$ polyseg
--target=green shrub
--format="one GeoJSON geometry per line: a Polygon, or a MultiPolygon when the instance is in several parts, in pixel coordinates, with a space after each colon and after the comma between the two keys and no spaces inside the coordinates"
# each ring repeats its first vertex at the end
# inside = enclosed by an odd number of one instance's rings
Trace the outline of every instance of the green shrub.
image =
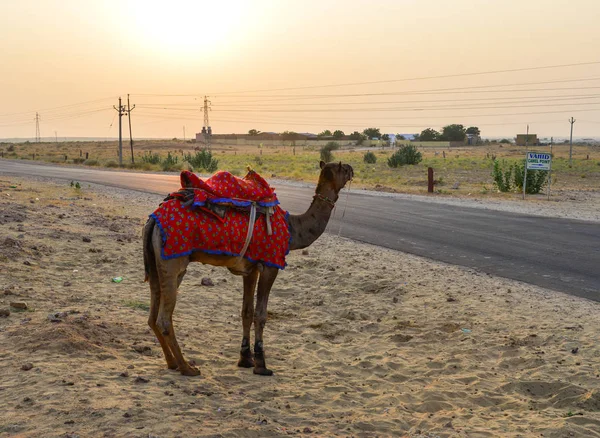
{"type": "Polygon", "coordinates": [[[86,160],[83,158],[74,158],[73,161],[74,164],[81,164],[85,162],[86,160]]]}
{"type": "Polygon", "coordinates": [[[186,161],[196,170],[205,170],[212,173],[217,170],[218,166],[218,160],[213,157],[211,152],[207,149],[203,149],[198,151],[193,155],[189,153],[184,155],[184,161],[186,161]]]}
{"type": "Polygon", "coordinates": [[[163,171],[168,171],[179,170],[181,166],[178,166],[178,157],[174,156],[169,151],[168,154],[161,162],[161,167],[163,171]]]}
{"type": "Polygon", "coordinates": [[[495,186],[497,187],[500,192],[510,192],[511,188],[512,166],[506,166],[506,163],[503,159],[502,165],[507,169],[501,169],[500,164],[498,160],[494,160],[493,163],[492,178],[493,176],[495,186]]]}
{"type": "Polygon", "coordinates": [[[152,164],[160,164],[161,160],[159,154],[157,153],[153,153],[149,151],[146,151],[142,156],[141,158],[142,162],[152,164]]]}
{"type": "MultiPolygon", "coordinates": [[[[539,170],[527,170],[526,191],[527,194],[536,194],[541,192],[547,182],[548,171],[539,170]]],[[[523,190],[523,184],[525,168],[525,160],[523,159],[522,161],[513,165],[513,176],[514,186],[516,190],[522,192],[523,190]]]]}
{"type": "Polygon", "coordinates": [[[422,154],[418,151],[416,146],[409,144],[401,146],[394,154],[392,154],[388,160],[388,166],[395,168],[405,165],[413,165],[417,164],[422,161],[422,154]]]}
{"type": "Polygon", "coordinates": [[[363,157],[363,160],[365,163],[372,164],[376,163],[377,159],[376,155],[373,152],[369,151],[370,152],[366,152],[363,157]]]}
{"type": "Polygon", "coordinates": [[[119,164],[115,161],[113,160],[109,160],[105,165],[106,167],[111,168],[115,168],[119,167],[119,164]]]}
{"type": "Polygon", "coordinates": [[[83,164],[87,165],[88,166],[97,166],[99,164],[97,160],[91,159],[87,159],[89,160],[85,160],[83,164]]]}
{"type": "Polygon", "coordinates": [[[332,151],[340,148],[340,146],[337,142],[331,141],[324,146],[320,148],[320,156],[321,160],[327,163],[333,161],[334,157],[333,156],[332,151]]]}
{"type": "Polygon", "coordinates": [[[11,144],[11,145],[8,146],[7,151],[10,152],[14,152],[15,150],[15,146],[11,144]]]}
{"type": "MultiPolygon", "coordinates": [[[[499,191],[504,192],[514,191],[519,192],[523,192],[523,185],[525,169],[525,160],[509,165],[503,159],[502,168],[498,160],[494,160],[494,165],[492,175],[495,185],[499,191]]],[[[527,170],[526,194],[539,194],[547,183],[548,172],[540,170],[527,170]]]]}

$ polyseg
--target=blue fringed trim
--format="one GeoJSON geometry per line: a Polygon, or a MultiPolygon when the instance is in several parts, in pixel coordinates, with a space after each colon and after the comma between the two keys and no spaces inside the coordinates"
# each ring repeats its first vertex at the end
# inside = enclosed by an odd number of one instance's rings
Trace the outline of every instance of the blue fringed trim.
{"type": "MultiPolygon", "coordinates": [[[[230,204],[240,207],[244,207],[252,205],[252,201],[246,201],[238,200],[230,198],[215,198],[208,200],[208,202],[218,204],[223,203],[227,204],[228,203],[232,203],[230,204]]],[[[272,202],[262,202],[258,201],[256,204],[263,207],[270,207],[278,205],[280,201],[276,200],[272,202]]]]}
{"type": "MultiPolygon", "coordinates": [[[[231,204],[238,207],[244,207],[249,206],[253,203],[249,201],[243,201],[235,200],[227,198],[220,198],[216,199],[212,199],[204,202],[199,202],[197,201],[191,204],[191,208],[202,207],[206,206],[207,203],[218,204],[231,204]]],[[[262,207],[273,207],[279,205],[279,201],[277,200],[272,202],[257,202],[257,206],[258,205],[262,207]]]]}

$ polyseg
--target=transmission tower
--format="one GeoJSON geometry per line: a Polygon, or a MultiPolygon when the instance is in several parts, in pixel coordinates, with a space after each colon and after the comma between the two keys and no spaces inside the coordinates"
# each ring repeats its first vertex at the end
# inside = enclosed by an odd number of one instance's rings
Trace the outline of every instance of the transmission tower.
{"type": "Polygon", "coordinates": [[[36,126],[36,135],[35,140],[38,144],[39,143],[41,142],[40,127],[39,123],[40,121],[40,117],[38,113],[36,111],[36,118],[35,116],[36,126]]]}
{"type": "Polygon", "coordinates": [[[209,120],[209,111],[211,110],[210,106],[211,102],[208,100],[208,96],[204,96],[204,104],[203,108],[204,116],[204,121],[202,131],[202,133],[204,136],[205,143],[208,149],[211,149],[211,143],[212,131],[209,120]]]}

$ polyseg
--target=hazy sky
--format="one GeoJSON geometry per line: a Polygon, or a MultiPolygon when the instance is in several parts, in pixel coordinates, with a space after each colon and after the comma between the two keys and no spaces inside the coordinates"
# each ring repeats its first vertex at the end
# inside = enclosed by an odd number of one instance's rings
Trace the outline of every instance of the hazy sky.
{"type": "Polygon", "coordinates": [[[184,125],[188,138],[202,129],[200,106],[206,93],[212,102],[211,123],[214,133],[246,132],[250,128],[266,131],[320,132],[324,129],[351,131],[374,125],[389,133],[410,133],[454,123],[479,126],[484,136],[512,136],[530,124],[530,132],[545,136],[568,136],[568,118],[574,115],[576,136],[600,135],[600,0],[419,0],[370,1],[328,0],[275,1],[127,0],[0,0],[0,137],[35,137],[35,113],[39,111],[41,135],[117,137],[116,98],[131,95],[133,132],[136,137],[182,137],[184,125]],[[589,65],[431,79],[427,77],[583,63],[589,65]],[[396,80],[378,83],[340,86],[332,85],[396,80]]]}

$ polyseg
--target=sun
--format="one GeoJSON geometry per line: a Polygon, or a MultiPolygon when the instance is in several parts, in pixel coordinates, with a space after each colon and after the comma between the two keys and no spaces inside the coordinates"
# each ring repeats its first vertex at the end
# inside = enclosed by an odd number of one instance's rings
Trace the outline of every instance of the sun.
{"type": "Polygon", "coordinates": [[[229,49],[236,39],[241,38],[241,30],[247,10],[248,1],[240,0],[224,0],[216,1],[194,0],[133,0],[125,2],[133,26],[132,31],[137,37],[138,42],[147,50],[165,55],[180,55],[185,54],[199,56],[210,54],[229,49]]]}

